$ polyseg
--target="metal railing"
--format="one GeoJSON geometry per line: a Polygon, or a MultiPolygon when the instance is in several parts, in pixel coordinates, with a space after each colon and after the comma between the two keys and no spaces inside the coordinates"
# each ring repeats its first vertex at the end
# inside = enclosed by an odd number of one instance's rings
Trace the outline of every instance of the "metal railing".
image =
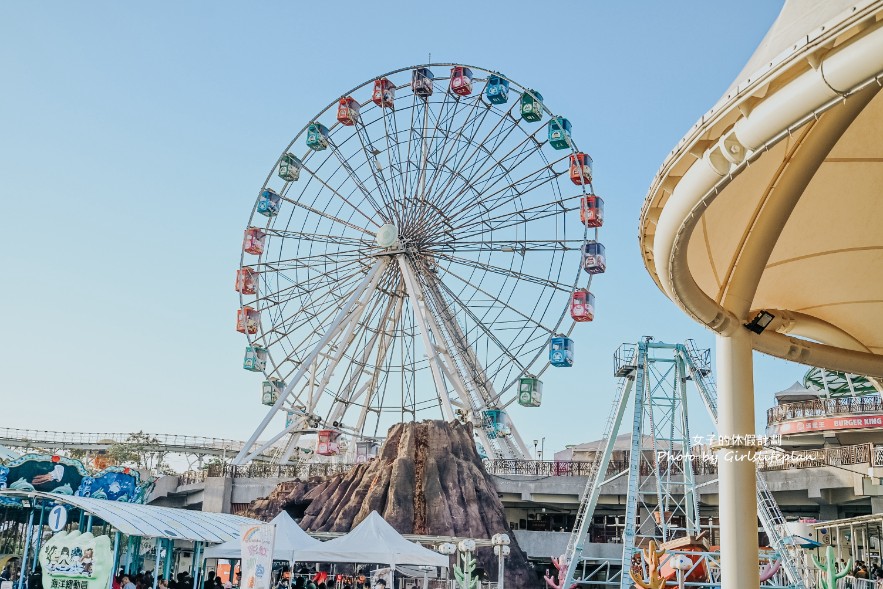
{"type": "MultiPolygon", "coordinates": [[[[845,466],[867,464],[875,466],[883,466],[883,446],[873,447],[870,443],[840,447],[786,452],[771,450],[759,451],[754,458],[760,471],[775,471],[833,466],[845,466]]],[[[592,462],[588,461],[534,461],[500,459],[485,461],[486,470],[493,475],[562,476],[588,476],[592,462]]],[[[717,475],[717,466],[714,454],[696,454],[689,459],[695,475],[717,475]]],[[[669,470],[668,462],[664,457],[656,460],[646,460],[641,463],[641,474],[646,477],[656,472],[669,470]]],[[[604,477],[613,476],[627,469],[629,464],[627,451],[623,451],[626,457],[619,460],[611,460],[604,477]]],[[[677,455],[672,458],[679,463],[685,462],[677,455]]],[[[672,471],[681,471],[682,467],[672,465],[672,471]]]]}
{"type": "Polygon", "coordinates": [[[805,418],[824,417],[835,415],[875,413],[883,412],[883,401],[878,394],[855,397],[841,397],[809,400],[783,404],[767,409],[767,425],[772,425],[792,420],[805,418]]]}
{"type": "Polygon", "coordinates": [[[178,475],[178,486],[185,486],[204,482],[208,474],[206,469],[201,469],[203,470],[187,471],[178,475]]]}
{"type": "Polygon", "coordinates": [[[328,476],[345,473],[359,464],[345,463],[336,464],[328,463],[305,463],[280,465],[256,463],[257,464],[237,465],[225,464],[209,465],[207,469],[207,477],[253,478],[286,478],[290,479],[299,478],[303,479],[318,476],[328,476]]]}
{"type": "MultiPolygon", "coordinates": [[[[237,453],[242,447],[244,442],[236,440],[208,437],[171,434],[156,434],[140,432],[114,433],[63,432],[47,430],[0,428],[0,443],[9,446],[29,448],[102,450],[116,444],[134,441],[143,443],[153,449],[160,451],[220,455],[225,454],[229,455],[237,453]]],[[[270,447],[265,453],[269,455],[274,448],[270,447]]]]}

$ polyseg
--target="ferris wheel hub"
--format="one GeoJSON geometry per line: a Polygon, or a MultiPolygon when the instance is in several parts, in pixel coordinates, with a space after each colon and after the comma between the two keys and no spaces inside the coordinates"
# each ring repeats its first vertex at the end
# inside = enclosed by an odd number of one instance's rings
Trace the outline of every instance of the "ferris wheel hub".
{"type": "Polygon", "coordinates": [[[376,234],[375,240],[378,246],[384,248],[390,248],[398,244],[399,238],[398,229],[394,224],[388,223],[380,227],[376,234]]]}

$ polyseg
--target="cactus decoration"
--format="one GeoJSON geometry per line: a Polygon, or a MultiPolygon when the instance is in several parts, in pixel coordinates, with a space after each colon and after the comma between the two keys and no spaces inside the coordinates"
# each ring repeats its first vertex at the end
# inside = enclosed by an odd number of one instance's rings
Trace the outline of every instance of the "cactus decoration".
{"type": "Polygon", "coordinates": [[[476,589],[479,581],[474,574],[476,560],[473,556],[473,552],[475,548],[475,542],[472,540],[462,540],[458,545],[459,552],[458,559],[459,564],[454,566],[454,575],[460,589],[476,589]]]}
{"type": "Polygon", "coordinates": [[[760,575],[760,579],[761,583],[765,582],[772,578],[779,570],[782,564],[781,558],[774,561],[776,562],[769,563],[761,567],[760,575]]]}
{"type": "MultiPolygon", "coordinates": [[[[557,573],[557,580],[551,575],[549,570],[547,568],[544,578],[547,586],[551,589],[562,589],[565,574],[568,567],[568,561],[565,553],[558,558],[552,557],[551,562],[558,572],[557,573]]],[[[572,587],[576,587],[575,583],[572,587]]]]}
{"type": "Polygon", "coordinates": [[[666,581],[660,572],[660,558],[665,554],[665,550],[658,550],[656,542],[650,539],[648,548],[642,551],[643,555],[648,567],[648,579],[645,581],[640,574],[632,570],[628,571],[631,577],[636,586],[642,589],[663,589],[666,585],[666,581]]]}
{"type": "Polygon", "coordinates": [[[852,559],[850,558],[843,569],[838,572],[834,549],[831,545],[826,548],[826,560],[823,565],[815,554],[811,557],[815,566],[822,571],[821,582],[821,589],[836,589],[836,581],[846,576],[852,569],[852,559]]]}

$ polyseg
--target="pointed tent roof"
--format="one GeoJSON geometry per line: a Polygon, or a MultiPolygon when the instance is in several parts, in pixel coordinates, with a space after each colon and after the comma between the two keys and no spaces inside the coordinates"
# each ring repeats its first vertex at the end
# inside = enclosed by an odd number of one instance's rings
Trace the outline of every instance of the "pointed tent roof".
{"type": "MultiPolygon", "coordinates": [[[[275,541],[273,555],[275,560],[282,560],[290,562],[302,560],[299,556],[300,552],[305,549],[318,547],[323,543],[313,538],[303,531],[287,512],[281,511],[270,523],[276,524],[275,541]]],[[[236,559],[241,558],[241,542],[238,538],[206,549],[204,554],[204,558],[211,558],[236,559]]]]}
{"type": "Polygon", "coordinates": [[[775,398],[778,403],[788,403],[798,401],[819,399],[820,395],[820,391],[814,391],[805,387],[798,382],[795,382],[791,387],[775,393],[775,398]]]}
{"type": "Polygon", "coordinates": [[[355,562],[388,564],[392,566],[401,565],[423,565],[449,567],[448,557],[409,541],[402,536],[374,510],[362,522],[345,535],[325,542],[315,548],[302,551],[298,554],[298,560],[314,562],[355,562]]]}

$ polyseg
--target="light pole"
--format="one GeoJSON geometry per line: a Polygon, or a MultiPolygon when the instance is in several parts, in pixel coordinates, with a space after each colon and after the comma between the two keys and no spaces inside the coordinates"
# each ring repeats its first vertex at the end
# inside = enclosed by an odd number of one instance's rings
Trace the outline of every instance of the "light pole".
{"type": "Polygon", "coordinates": [[[507,534],[496,534],[491,538],[494,554],[498,556],[498,580],[497,589],[504,589],[504,583],[505,567],[504,560],[510,553],[510,540],[507,534]]]}
{"type": "Polygon", "coordinates": [[[692,560],[683,554],[679,554],[671,557],[671,565],[677,572],[678,589],[684,589],[684,584],[685,580],[684,577],[685,571],[689,570],[694,564],[692,560]]]}
{"type": "Polygon", "coordinates": [[[534,460],[538,460],[538,452],[537,448],[538,446],[539,440],[534,439],[533,441],[534,449],[534,460]]]}

